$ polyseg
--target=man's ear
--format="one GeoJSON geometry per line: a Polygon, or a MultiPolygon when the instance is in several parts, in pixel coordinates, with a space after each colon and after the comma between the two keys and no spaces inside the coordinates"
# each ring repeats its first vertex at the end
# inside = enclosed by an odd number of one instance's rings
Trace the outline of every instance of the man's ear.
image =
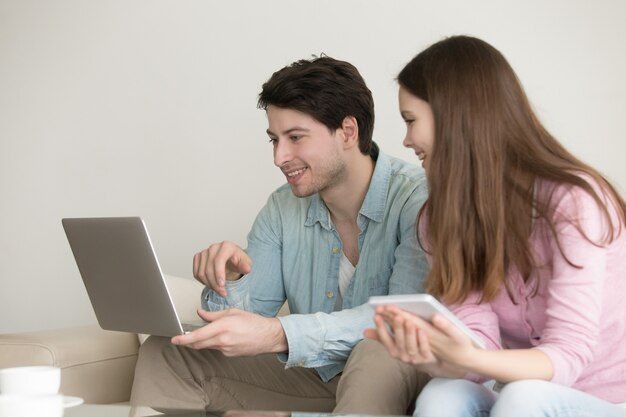
{"type": "Polygon", "coordinates": [[[358,122],[354,116],[346,116],[342,122],[341,128],[343,132],[344,149],[350,148],[354,146],[358,146],[358,141],[359,137],[358,133],[358,122]]]}

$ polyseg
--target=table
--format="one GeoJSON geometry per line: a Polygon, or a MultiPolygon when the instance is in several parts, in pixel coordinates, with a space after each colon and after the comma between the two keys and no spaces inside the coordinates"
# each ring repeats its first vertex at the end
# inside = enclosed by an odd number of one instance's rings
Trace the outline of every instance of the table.
{"type": "Polygon", "coordinates": [[[293,412],[257,411],[236,410],[216,413],[211,412],[188,410],[183,410],[170,414],[166,414],[160,413],[148,407],[133,407],[129,405],[118,405],[110,404],[104,405],[85,404],[78,406],[65,409],[64,417],[166,417],[170,416],[183,417],[330,417],[331,415],[327,413],[293,412]]]}
{"type": "MultiPolygon", "coordinates": [[[[328,413],[297,412],[257,411],[237,410],[214,413],[202,411],[181,411],[174,414],[163,414],[151,409],[147,407],[132,407],[128,405],[102,405],[84,404],[79,406],[66,409],[63,417],[166,417],[170,416],[183,417],[338,417],[328,413]]],[[[351,415],[347,414],[340,417],[368,417],[363,415],[351,415]]],[[[405,416],[394,416],[397,417],[407,417],[405,416]]]]}
{"type": "MultiPolygon", "coordinates": [[[[150,416],[163,417],[169,416],[172,414],[163,414],[151,409],[147,407],[132,407],[128,405],[118,405],[110,404],[104,405],[85,404],[78,406],[65,409],[64,417],[146,417],[150,416]]],[[[206,417],[207,413],[203,411],[182,411],[176,414],[177,417],[206,417]]]]}

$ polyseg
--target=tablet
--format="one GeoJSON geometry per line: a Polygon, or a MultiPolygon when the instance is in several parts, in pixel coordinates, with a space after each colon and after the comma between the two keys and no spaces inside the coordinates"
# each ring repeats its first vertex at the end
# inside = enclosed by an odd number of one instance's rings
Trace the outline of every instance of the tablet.
{"type": "Polygon", "coordinates": [[[432,296],[428,294],[409,294],[405,295],[373,296],[369,298],[369,304],[373,307],[384,305],[392,305],[404,310],[412,313],[430,322],[433,316],[436,312],[441,315],[470,338],[476,347],[485,348],[485,342],[471,330],[448,309],[436,299],[432,296]]]}

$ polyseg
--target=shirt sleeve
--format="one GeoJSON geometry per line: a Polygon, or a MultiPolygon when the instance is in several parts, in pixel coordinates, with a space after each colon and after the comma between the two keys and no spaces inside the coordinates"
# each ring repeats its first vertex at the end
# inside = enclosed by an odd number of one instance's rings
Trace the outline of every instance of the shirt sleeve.
{"type": "Polygon", "coordinates": [[[209,288],[204,289],[202,295],[202,307],[210,311],[214,311],[229,308],[236,308],[256,313],[268,317],[275,317],[286,300],[284,288],[281,264],[282,248],[282,231],[280,227],[279,210],[272,194],[267,203],[259,213],[248,236],[248,246],[246,250],[253,263],[252,271],[238,280],[226,282],[227,297],[223,297],[209,288]]]}
{"type": "Polygon", "coordinates": [[[423,182],[415,189],[402,210],[398,224],[400,241],[394,252],[395,261],[389,283],[389,294],[406,294],[423,292],[423,283],[430,269],[427,258],[418,240],[417,235],[416,222],[419,211],[426,200],[428,192],[424,176],[423,182]]]}
{"type": "MultiPolygon", "coordinates": [[[[363,339],[363,330],[374,327],[373,310],[367,303],[356,307],[330,313],[318,313],[302,315],[291,315],[279,318],[283,326],[289,345],[289,355],[279,355],[280,359],[286,362],[286,366],[320,367],[335,363],[345,362],[356,344],[363,339]]],[[[421,292],[423,279],[428,271],[427,261],[417,242],[416,233],[416,220],[419,209],[425,200],[427,192],[425,184],[415,188],[405,203],[399,219],[399,242],[394,252],[394,265],[389,281],[389,294],[403,294],[421,292]]]]}
{"type": "Polygon", "coordinates": [[[540,343],[536,348],[546,353],[553,363],[553,382],[568,386],[574,384],[584,369],[593,359],[595,347],[598,341],[602,308],[602,301],[607,261],[607,249],[602,243],[608,230],[605,218],[594,199],[580,188],[572,188],[558,197],[559,203],[555,212],[556,231],[558,239],[548,237],[553,255],[551,276],[548,286],[546,321],[540,343]]]}
{"type": "Polygon", "coordinates": [[[279,317],[289,344],[289,354],[279,354],[279,359],[286,363],[286,367],[298,366],[303,367],[313,367],[317,368],[346,361],[352,349],[363,337],[363,330],[374,326],[373,317],[373,310],[367,303],[360,306],[331,313],[295,314],[279,317]]]}
{"type": "MultiPolygon", "coordinates": [[[[491,304],[487,302],[479,303],[481,296],[478,292],[473,292],[461,303],[449,306],[450,311],[473,331],[479,337],[485,342],[485,349],[492,350],[498,350],[502,348],[500,340],[499,322],[497,314],[493,310],[491,304]]],[[[469,373],[463,378],[475,382],[482,383],[490,379],[478,374],[469,373]]]]}

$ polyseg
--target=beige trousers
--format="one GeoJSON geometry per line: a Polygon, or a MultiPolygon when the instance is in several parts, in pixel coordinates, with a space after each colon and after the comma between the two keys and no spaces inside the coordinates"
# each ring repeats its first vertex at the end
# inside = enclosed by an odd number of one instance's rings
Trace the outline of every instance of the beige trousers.
{"type": "Polygon", "coordinates": [[[353,350],[342,374],[324,384],[314,369],[304,368],[286,368],[273,354],[250,357],[229,358],[215,350],[196,350],[172,345],[168,338],[152,336],[141,347],[137,364],[131,398],[131,405],[146,405],[160,409],[203,409],[209,411],[221,411],[239,409],[285,411],[311,411],[350,414],[405,414],[413,405],[418,392],[428,381],[429,377],[390,357],[382,345],[367,339],[359,343],[353,350]]]}

